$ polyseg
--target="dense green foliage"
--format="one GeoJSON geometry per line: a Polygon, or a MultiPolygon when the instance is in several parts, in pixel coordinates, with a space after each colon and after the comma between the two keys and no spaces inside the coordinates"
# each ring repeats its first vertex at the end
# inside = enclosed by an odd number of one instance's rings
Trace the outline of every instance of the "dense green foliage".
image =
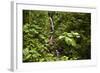
{"type": "Polygon", "coordinates": [[[90,13],[86,13],[70,12],[59,12],[55,11],[49,12],[52,16],[52,18],[54,25],[54,29],[53,33],[51,32],[50,17],[48,14],[48,11],[39,11],[27,10],[23,10],[23,62],[37,62],[54,61],[58,61],[63,60],[61,61],[71,60],[75,60],[90,59],[91,57],[91,15],[90,13]]]}

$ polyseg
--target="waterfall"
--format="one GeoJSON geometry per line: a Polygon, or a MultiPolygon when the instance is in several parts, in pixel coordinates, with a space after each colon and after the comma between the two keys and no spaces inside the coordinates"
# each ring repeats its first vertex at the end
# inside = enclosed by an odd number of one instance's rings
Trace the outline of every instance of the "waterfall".
{"type": "Polygon", "coordinates": [[[50,20],[51,30],[52,34],[54,31],[54,25],[53,20],[50,16],[50,20]]]}

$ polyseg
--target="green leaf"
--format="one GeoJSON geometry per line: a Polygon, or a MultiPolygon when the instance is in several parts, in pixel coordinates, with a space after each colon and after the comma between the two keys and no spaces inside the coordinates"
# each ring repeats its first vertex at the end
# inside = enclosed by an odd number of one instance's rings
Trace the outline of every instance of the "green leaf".
{"type": "Polygon", "coordinates": [[[70,45],[75,47],[76,45],[76,43],[74,39],[67,37],[65,37],[65,40],[66,44],[70,45]]]}
{"type": "Polygon", "coordinates": [[[66,36],[59,36],[58,39],[62,39],[66,36]]]}
{"type": "Polygon", "coordinates": [[[29,30],[31,31],[29,32],[34,32],[36,34],[40,33],[35,29],[34,28],[29,30]]]}
{"type": "Polygon", "coordinates": [[[75,36],[79,36],[79,33],[71,31],[71,33],[75,36]]]}
{"type": "Polygon", "coordinates": [[[34,27],[36,29],[40,29],[42,28],[37,25],[33,24],[32,23],[32,27],[34,27]]]}
{"type": "Polygon", "coordinates": [[[39,38],[46,39],[44,36],[45,35],[40,34],[39,36],[41,37],[39,38]]]}
{"type": "Polygon", "coordinates": [[[29,52],[28,48],[25,48],[23,51],[24,56],[27,56],[25,55],[29,54],[29,52]]]}
{"type": "Polygon", "coordinates": [[[43,58],[39,60],[41,61],[39,62],[42,62],[46,59],[43,58]]]}
{"type": "Polygon", "coordinates": [[[76,45],[76,43],[74,39],[72,39],[72,43],[71,41],[73,47],[77,46],[76,45]]]}
{"type": "Polygon", "coordinates": [[[64,36],[68,36],[66,35],[69,33],[65,32],[63,34],[64,36]]]}
{"type": "Polygon", "coordinates": [[[28,54],[25,58],[25,60],[29,59],[31,56],[31,54],[28,54]]]}
{"type": "Polygon", "coordinates": [[[61,59],[65,61],[68,60],[69,57],[65,56],[62,56],[61,59]]]}
{"type": "Polygon", "coordinates": [[[67,33],[68,38],[69,37],[73,37],[72,33],[67,33]]]}

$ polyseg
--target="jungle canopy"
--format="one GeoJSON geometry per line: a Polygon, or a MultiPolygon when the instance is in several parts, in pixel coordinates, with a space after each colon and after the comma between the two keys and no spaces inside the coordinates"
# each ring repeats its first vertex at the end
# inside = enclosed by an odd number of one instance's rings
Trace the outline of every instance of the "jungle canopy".
{"type": "Polygon", "coordinates": [[[61,61],[74,60],[78,60],[91,59],[91,14],[89,13],[70,12],[66,12],[50,11],[45,11],[27,10],[23,10],[23,62],[40,62],[57,61],[61,61]]]}

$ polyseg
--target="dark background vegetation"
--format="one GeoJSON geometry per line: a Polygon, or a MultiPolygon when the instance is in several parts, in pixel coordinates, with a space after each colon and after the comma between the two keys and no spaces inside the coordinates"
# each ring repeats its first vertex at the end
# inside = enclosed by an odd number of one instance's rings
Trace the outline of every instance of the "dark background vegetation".
{"type": "Polygon", "coordinates": [[[23,10],[23,62],[38,62],[55,61],[59,61],[74,60],[78,60],[91,59],[91,14],[89,13],[70,12],[66,12],[48,11],[41,11],[27,10],[23,10]],[[54,26],[54,29],[55,30],[51,31],[51,26],[50,15],[52,18],[54,26]]]}

